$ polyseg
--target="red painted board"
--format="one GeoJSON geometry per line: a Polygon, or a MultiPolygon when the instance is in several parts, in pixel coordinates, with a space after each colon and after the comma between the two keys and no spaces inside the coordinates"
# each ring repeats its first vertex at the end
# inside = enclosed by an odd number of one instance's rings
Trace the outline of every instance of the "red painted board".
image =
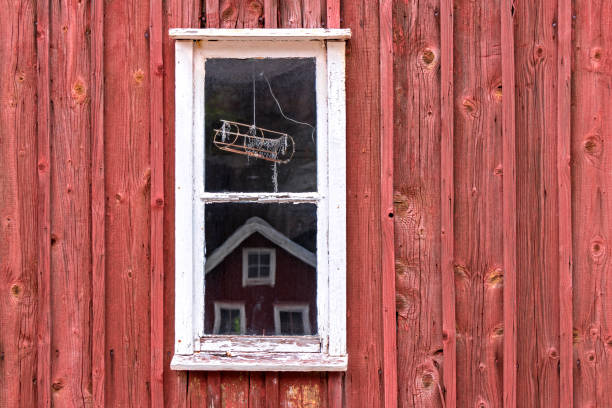
{"type": "Polygon", "coordinates": [[[442,407],[442,305],[440,258],[440,50],[440,29],[435,11],[439,1],[431,0],[417,3],[395,2],[393,11],[394,61],[394,172],[395,271],[396,281],[398,384],[398,406],[403,407],[442,407]]]}
{"type": "Polygon", "coordinates": [[[453,37],[454,15],[453,2],[449,0],[441,0],[440,7],[441,49],[441,155],[440,163],[441,179],[441,194],[440,198],[441,216],[441,259],[442,293],[442,314],[443,360],[443,375],[445,407],[454,408],[456,404],[456,342],[455,309],[454,254],[454,171],[453,152],[454,128],[453,51],[453,37]]]}
{"type": "Polygon", "coordinates": [[[608,102],[612,96],[612,61],[610,53],[612,46],[612,3],[603,0],[593,1],[574,1],[574,32],[572,90],[571,145],[573,265],[573,369],[574,403],[575,407],[612,405],[612,388],[608,385],[612,371],[612,274],[611,246],[612,242],[612,154],[611,143],[612,111],[608,102]]]}

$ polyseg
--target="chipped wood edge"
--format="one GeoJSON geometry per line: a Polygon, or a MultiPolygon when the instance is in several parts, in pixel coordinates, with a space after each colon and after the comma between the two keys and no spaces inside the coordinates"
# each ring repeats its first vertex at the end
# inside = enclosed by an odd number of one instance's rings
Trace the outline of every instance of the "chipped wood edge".
{"type": "Polygon", "coordinates": [[[347,371],[347,356],[327,356],[321,353],[221,353],[204,353],[200,352],[189,356],[175,355],[171,361],[171,370],[219,371],[268,371],[291,372],[332,371],[347,371]]]}

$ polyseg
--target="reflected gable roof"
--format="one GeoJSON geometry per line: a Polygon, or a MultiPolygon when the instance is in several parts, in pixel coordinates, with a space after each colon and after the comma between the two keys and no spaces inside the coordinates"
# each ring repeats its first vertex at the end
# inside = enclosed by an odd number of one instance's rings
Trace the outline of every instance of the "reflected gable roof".
{"type": "Polygon", "coordinates": [[[269,223],[258,217],[251,217],[240,227],[221,245],[206,259],[205,272],[209,273],[242,243],[246,239],[255,233],[259,233],[270,241],[305,263],[316,268],[316,255],[312,252],[300,245],[296,243],[274,228],[269,223]]]}

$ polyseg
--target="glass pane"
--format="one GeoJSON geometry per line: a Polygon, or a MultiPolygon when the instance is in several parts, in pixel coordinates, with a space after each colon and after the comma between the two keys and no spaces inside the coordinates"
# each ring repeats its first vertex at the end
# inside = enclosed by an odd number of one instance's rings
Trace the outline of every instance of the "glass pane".
{"type": "Polygon", "coordinates": [[[259,261],[260,265],[269,265],[270,263],[270,255],[267,253],[263,253],[261,254],[260,255],[260,259],[259,261]]]}
{"type": "MultiPolygon", "coordinates": [[[[309,325],[312,329],[310,333],[305,333],[300,329],[298,334],[317,334],[316,276],[316,204],[262,204],[240,203],[216,203],[205,205],[206,272],[205,283],[205,333],[212,334],[214,325],[214,302],[233,302],[245,304],[246,324],[246,335],[274,335],[276,330],[274,319],[274,305],[281,303],[297,303],[309,305],[309,325]],[[255,277],[255,269],[247,268],[248,277],[263,278],[274,276],[274,281],[253,285],[243,285],[242,252],[244,248],[266,248],[275,249],[275,272],[270,271],[271,266],[259,265],[255,277]]],[[[270,254],[260,254],[260,262],[265,257],[270,264],[270,254]]]]}
{"type": "Polygon", "coordinates": [[[302,312],[292,312],[291,316],[292,318],[292,334],[299,335],[303,334],[304,332],[304,328],[302,316],[302,312]]]}
{"type": "Polygon", "coordinates": [[[259,275],[258,267],[256,266],[249,266],[248,271],[248,278],[257,278],[259,275]]]}
{"type": "Polygon", "coordinates": [[[250,266],[257,266],[258,264],[258,254],[254,253],[249,253],[248,256],[248,262],[250,266]]]}
{"type": "Polygon", "coordinates": [[[205,191],[210,192],[299,192],[316,191],[316,113],[315,58],[285,58],[235,59],[217,58],[205,60],[205,191]]]}
{"type": "Polygon", "coordinates": [[[291,334],[291,321],[290,317],[291,317],[289,312],[280,312],[281,333],[282,334],[286,335],[287,334],[291,334]]]}

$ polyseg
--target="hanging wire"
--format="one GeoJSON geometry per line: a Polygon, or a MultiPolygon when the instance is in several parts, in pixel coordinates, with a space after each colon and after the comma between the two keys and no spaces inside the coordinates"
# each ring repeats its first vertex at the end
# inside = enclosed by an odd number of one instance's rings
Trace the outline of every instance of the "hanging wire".
{"type": "Polygon", "coordinates": [[[281,116],[287,120],[297,124],[308,126],[312,129],[311,138],[314,144],[315,142],[314,136],[316,129],[312,124],[300,121],[289,117],[285,115],[279,101],[275,95],[271,86],[270,82],[265,74],[262,71],[260,75],[265,79],[268,86],[270,93],[274,100],[280,112],[281,116]]]}

